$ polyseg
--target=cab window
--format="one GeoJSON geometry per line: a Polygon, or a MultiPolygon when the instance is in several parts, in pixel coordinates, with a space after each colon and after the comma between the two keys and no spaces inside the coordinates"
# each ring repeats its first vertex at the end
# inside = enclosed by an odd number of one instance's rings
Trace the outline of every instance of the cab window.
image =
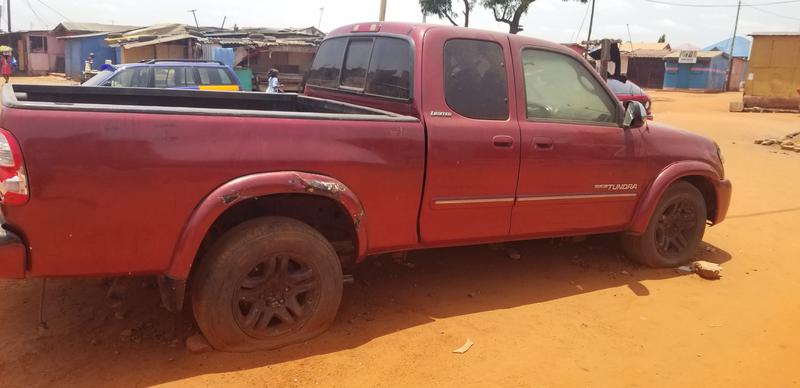
{"type": "Polygon", "coordinates": [[[411,95],[411,79],[413,63],[413,56],[410,43],[404,39],[381,36],[377,37],[333,38],[323,42],[316,55],[309,76],[307,84],[313,86],[344,90],[351,93],[361,93],[390,98],[409,99],[411,95]]]}
{"type": "Polygon", "coordinates": [[[344,65],[342,71],[341,86],[363,90],[366,82],[366,77],[372,51],[373,39],[351,39],[348,44],[344,65]]]}
{"type": "Polygon", "coordinates": [[[319,48],[315,57],[309,76],[307,83],[310,85],[325,87],[338,87],[341,69],[345,48],[347,43],[347,39],[339,38],[324,41],[319,48]]]}
{"type": "Polygon", "coordinates": [[[506,120],[509,116],[508,99],[508,83],[502,46],[494,42],[466,39],[454,39],[446,42],[444,48],[444,82],[446,103],[455,111],[463,116],[476,119],[499,120],[506,120]]]}
{"type": "Polygon", "coordinates": [[[616,104],[586,67],[573,58],[563,54],[549,51],[533,49],[525,49],[523,53],[523,63],[527,108],[527,117],[533,119],[559,120],[607,124],[615,123],[616,104]]]}

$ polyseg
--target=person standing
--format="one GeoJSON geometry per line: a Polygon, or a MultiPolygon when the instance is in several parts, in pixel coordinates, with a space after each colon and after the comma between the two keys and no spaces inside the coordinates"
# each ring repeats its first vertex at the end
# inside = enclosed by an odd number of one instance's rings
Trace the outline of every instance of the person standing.
{"type": "Polygon", "coordinates": [[[278,76],[279,78],[279,71],[273,68],[269,70],[268,75],[268,82],[266,92],[269,93],[284,93],[283,86],[280,82],[278,76]]]}
{"type": "Polygon", "coordinates": [[[10,83],[10,77],[12,73],[13,69],[12,70],[13,60],[10,53],[4,52],[0,59],[0,72],[4,80],[4,84],[10,83]]]}

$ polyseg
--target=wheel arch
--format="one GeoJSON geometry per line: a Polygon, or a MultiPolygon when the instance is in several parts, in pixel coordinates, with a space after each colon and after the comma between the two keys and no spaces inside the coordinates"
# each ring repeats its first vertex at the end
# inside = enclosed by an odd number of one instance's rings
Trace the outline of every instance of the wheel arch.
{"type": "Polygon", "coordinates": [[[720,217],[718,213],[718,195],[715,182],[721,179],[719,173],[709,164],[698,161],[684,161],[671,164],[660,172],[644,194],[636,207],[631,223],[627,229],[627,233],[636,234],[644,233],[659,201],[670,186],[677,181],[684,180],[696,187],[703,195],[707,209],[707,219],[713,223],[717,222],[720,217]]]}
{"type": "Polygon", "coordinates": [[[212,191],[197,205],[184,226],[164,276],[175,281],[184,281],[188,278],[202,244],[215,222],[233,209],[240,209],[248,203],[271,198],[291,196],[307,198],[315,198],[337,204],[346,213],[353,228],[356,262],[364,257],[367,248],[366,233],[366,213],[361,203],[353,191],[337,179],[324,175],[295,171],[283,171],[254,174],[240,177],[227,182],[212,191]]]}

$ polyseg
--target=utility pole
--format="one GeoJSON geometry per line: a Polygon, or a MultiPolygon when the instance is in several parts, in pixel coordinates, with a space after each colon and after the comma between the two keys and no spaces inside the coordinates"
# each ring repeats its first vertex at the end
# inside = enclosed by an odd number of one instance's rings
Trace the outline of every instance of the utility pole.
{"type": "Polygon", "coordinates": [[[222,23],[220,30],[221,28],[221,30],[224,29],[225,24],[227,19],[227,16],[224,16],[222,23]]]}
{"type": "Polygon", "coordinates": [[[321,30],[321,24],[323,19],[324,11],[324,7],[320,7],[319,11],[320,11],[319,17],[318,24],[317,28],[321,30]]]}
{"type": "Polygon", "coordinates": [[[380,6],[379,21],[383,22],[384,20],[385,22],[386,10],[387,0],[380,0],[380,6]]]}
{"type": "Polygon", "coordinates": [[[734,62],[734,53],[735,41],[738,29],[738,23],[740,14],[741,4],[741,0],[739,0],[738,3],[733,34],[729,55],[729,66],[726,79],[726,82],[724,86],[724,90],[728,91],[731,80],[734,62]]]}
{"type": "Polygon", "coordinates": [[[8,33],[12,32],[11,23],[11,8],[10,6],[11,0],[7,0],[6,5],[6,11],[8,23],[7,27],[7,31],[8,33]]]}
{"type": "MultiPolygon", "coordinates": [[[[588,42],[590,42],[592,33],[594,15],[595,7],[595,0],[592,0],[591,12],[590,21],[588,32],[587,41],[588,42]]],[[[586,50],[587,54],[589,49],[588,43],[587,44],[586,50]]]]}
{"type": "Polygon", "coordinates": [[[199,24],[196,15],[197,9],[193,9],[188,11],[188,12],[192,13],[195,21],[196,27],[200,28],[199,27],[199,24]]]}

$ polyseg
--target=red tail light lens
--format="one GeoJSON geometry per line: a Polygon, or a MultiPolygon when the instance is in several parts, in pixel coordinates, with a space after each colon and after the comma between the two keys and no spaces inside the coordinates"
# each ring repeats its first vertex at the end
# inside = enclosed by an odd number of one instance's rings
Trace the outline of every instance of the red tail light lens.
{"type": "Polygon", "coordinates": [[[6,130],[0,129],[0,204],[7,205],[21,205],[27,202],[29,198],[28,182],[23,163],[21,149],[12,134],[6,130]]]}

